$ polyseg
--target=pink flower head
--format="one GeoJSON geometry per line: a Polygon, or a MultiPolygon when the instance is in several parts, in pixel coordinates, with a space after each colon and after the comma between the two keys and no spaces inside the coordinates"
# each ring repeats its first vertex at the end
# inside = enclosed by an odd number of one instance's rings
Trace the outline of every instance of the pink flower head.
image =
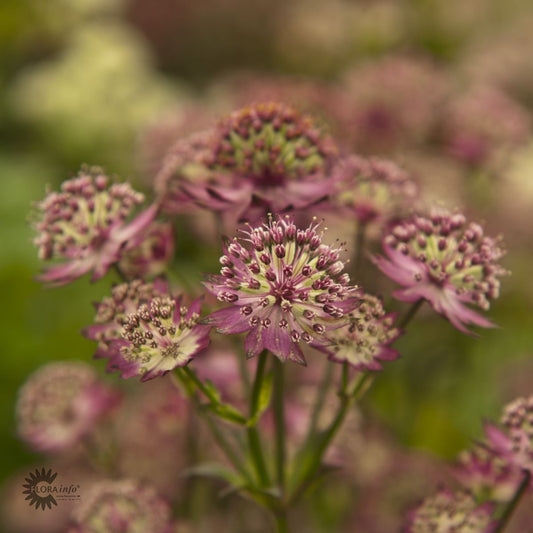
{"type": "Polygon", "coordinates": [[[124,319],[120,335],[112,344],[113,351],[109,365],[111,369],[119,371],[124,379],[140,375],[142,382],[165,374],[176,368],[185,366],[198,353],[205,349],[209,343],[210,326],[199,324],[201,300],[195,300],[189,308],[182,306],[180,297],[156,296],[148,302],[140,305],[135,312],[128,314],[124,319]]]}
{"type": "Polygon", "coordinates": [[[342,363],[346,362],[359,370],[381,370],[382,366],[380,360],[386,361],[397,359],[400,354],[389,345],[398,338],[402,332],[393,326],[396,317],[392,313],[386,314],[380,299],[366,293],[362,298],[360,305],[348,314],[349,322],[345,325],[335,330],[329,335],[333,345],[327,347],[331,360],[342,363]]]}
{"type": "Polygon", "coordinates": [[[451,155],[466,164],[474,166],[489,163],[498,163],[498,159],[507,152],[518,147],[526,142],[529,137],[530,129],[530,118],[527,111],[517,102],[498,89],[490,86],[480,86],[472,89],[460,97],[452,101],[445,114],[445,119],[442,127],[444,137],[451,155]]]}
{"type": "Polygon", "coordinates": [[[317,346],[327,343],[326,332],[345,324],[347,314],[357,306],[360,294],[357,287],[349,285],[349,275],[343,272],[344,264],[339,258],[342,250],[322,243],[322,234],[317,232],[318,224],[311,224],[306,230],[298,229],[289,216],[275,220],[271,218],[267,224],[244,230],[244,238],[224,243],[224,254],[220,260],[222,264],[221,275],[211,277],[205,285],[221,301],[232,305],[214,312],[205,320],[223,334],[248,333],[245,342],[245,349],[248,357],[252,357],[267,349],[283,361],[288,359],[305,365],[305,360],[299,345],[300,341],[317,346]]]}
{"type": "Polygon", "coordinates": [[[467,224],[463,214],[451,214],[443,210],[435,211],[428,217],[415,215],[393,226],[383,240],[383,248],[387,257],[378,256],[373,259],[383,273],[405,288],[394,291],[393,296],[402,301],[415,302],[421,299],[426,299],[438,313],[444,315],[459,330],[468,333],[466,325],[473,324],[483,327],[494,327],[494,324],[465,305],[470,304],[485,310],[489,309],[489,301],[498,297],[500,285],[499,277],[507,273],[497,262],[504,254],[498,239],[485,236],[481,226],[475,223],[467,224]]]}
{"type": "Polygon", "coordinates": [[[406,533],[493,533],[497,524],[492,518],[493,507],[490,503],[478,506],[472,495],[466,491],[454,492],[447,489],[443,489],[433,496],[427,498],[415,509],[410,513],[405,530],[406,533]]]}
{"type": "Polygon", "coordinates": [[[82,502],[78,505],[73,513],[73,524],[68,533],[108,533],[113,532],[136,533],[146,532],[155,533],[171,533],[176,530],[171,520],[171,510],[167,501],[160,497],[153,488],[146,484],[131,480],[105,480],[94,484],[83,498],[82,502]]]}
{"type": "Polygon", "coordinates": [[[533,396],[526,398],[518,398],[506,406],[501,421],[504,429],[502,430],[492,424],[485,424],[485,432],[489,441],[489,445],[506,460],[512,464],[522,469],[529,470],[533,475],[533,396]]]}
{"type": "Polygon", "coordinates": [[[174,234],[171,223],[155,221],[150,225],[137,237],[140,241],[136,247],[130,249],[123,254],[119,262],[119,269],[128,279],[143,278],[152,278],[163,273],[174,253],[174,234]]]}
{"type": "MultiPolygon", "coordinates": [[[[155,282],[148,283],[138,279],[130,282],[116,285],[112,288],[110,297],[106,297],[100,302],[95,304],[96,311],[95,324],[86,328],[82,332],[85,337],[91,340],[98,341],[98,347],[95,353],[95,358],[111,358],[110,363],[119,350],[116,341],[120,336],[122,328],[128,315],[135,312],[141,304],[148,304],[155,296],[164,297],[168,292],[168,282],[156,278],[155,282]]],[[[108,370],[114,369],[108,366],[108,370]]]]}
{"type": "Polygon", "coordinates": [[[364,224],[374,222],[383,224],[406,213],[412,206],[417,193],[417,187],[406,172],[390,161],[374,158],[367,159],[356,156],[350,156],[341,160],[335,169],[334,176],[339,175],[339,179],[335,180],[337,193],[335,197],[335,204],[349,213],[354,215],[359,222],[364,224]]]}
{"type": "Polygon", "coordinates": [[[109,409],[117,404],[119,395],[100,381],[92,368],[81,362],[49,363],[42,367],[30,377],[20,390],[16,410],[18,425],[18,432],[22,440],[38,451],[55,453],[69,449],[92,431],[96,423],[109,409]]]}
{"type": "Polygon", "coordinates": [[[233,113],[221,121],[213,132],[204,162],[211,172],[205,180],[182,181],[182,189],[197,204],[221,213],[233,221],[256,221],[264,216],[266,212],[280,213],[292,209],[303,209],[316,204],[328,197],[331,186],[328,174],[337,151],[331,138],[316,128],[310,118],[285,105],[277,103],[263,103],[244,108],[233,113]]]}
{"type": "Polygon", "coordinates": [[[133,209],[144,201],[144,195],[134,191],[128,183],[109,183],[109,178],[102,173],[101,168],[82,168],[77,177],[64,181],[59,192],[50,192],[45,199],[37,204],[38,218],[35,227],[39,233],[34,242],[39,247],[39,257],[44,260],[58,259],[60,263],[49,268],[39,279],[56,285],[64,285],[92,270],[92,282],[104,276],[111,265],[119,260],[122,253],[136,245],[136,238],[154,219],[157,209],[154,205],[144,211],[131,221],[126,222],[133,209]]]}
{"type": "Polygon", "coordinates": [[[521,470],[508,462],[497,453],[487,448],[482,444],[473,449],[462,452],[459,456],[459,461],[454,470],[455,476],[463,486],[471,491],[476,497],[495,501],[508,502],[513,496],[523,477],[521,470]]]}

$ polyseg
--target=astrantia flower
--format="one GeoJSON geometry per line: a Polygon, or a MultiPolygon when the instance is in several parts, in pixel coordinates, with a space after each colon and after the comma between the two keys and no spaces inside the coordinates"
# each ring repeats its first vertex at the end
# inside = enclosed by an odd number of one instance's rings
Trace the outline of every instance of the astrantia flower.
{"type": "Polygon", "coordinates": [[[356,156],[350,156],[340,161],[335,170],[335,176],[339,175],[340,179],[336,183],[335,205],[355,216],[358,221],[364,224],[372,222],[385,223],[396,217],[406,214],[408,208],[412,207],[413,201],[417,192],[417,187],[406,172],[390,161],[373,158],[367,159],[356,156]]]}
{"type": "Polygon", "coordinates": [[[399,353],[390,347],[391,343],[401,335],[401,330],[392,326],[396,318],[394,314],[386,314],[381,301],[375,296],[365,294],[362,298],[361,304],[347,315],[349,322],[344,326],[335,330],[329,335],[333,345],[327,347],[331,360],[342,363],[346,362],[360,370],[381,370],[380,360],[393,360],[399,357],[399,353]]]}
{"type": "MultiPolygon", "coordinates": [[[[533,396],[526,398],[518,398],[505,407],[501,421],[504,431],[492,424],[485,424],[485,431],[489,441],[490,446],[506,460],[512,464],[522,469],[529,470],[533,476],[533,396]]],[[[533,487],[533,479],[531,484],[533,487]]]]}
{"type": "Polygon", "coordinates": [[[137,246],[123,253],[118,265],[121,272],[129,279],[142,278],[152,278],[162,273],[166,268],[174,252],[174,233],[171,224],[163,222],[154,222],[143,232],[138,237],[139,242],[137,246]]]}
{"type": "Polygon", "coordinates": [[[216,311],[208,317],[207,322],[216,326],[218,331],[225,334],[248,333],[245,342],[245,349],[248,357],[254,356],[267,349],[283,361],[288,359],[305,365],[305,360],[299,345],[300,341],[313,345],[319,346],[329,342],[325,334],[330,330],[342,326],[346,321],[346,314],[353,310],[359,302],[359,292],[357,287],[349,285],[349,275],[342,272],[345,264],[339,259],[341,250],[321,243],[322,234],[317,232],[318,224],[311,224],[306,230],[298,229],[288,216],[244,231],[244,238],[224,243],[224,254],[220,260],[222,266],[221,275],[211,277],[205,286],[222,302],[229,303],[230,307],[216,311]]]}
{"type": "Polygon", "coordinates": [[[208,346],[210,326],[199,324],[201,302],[198,298],[188,309],[181,305],[181,298],[164,296],[154,298],[147,303],[139,306],[136,311],[126,316],[121,330],[121,338],[112,343],[112,349],[118,348],[111,356],[110,367],[119,371],[124,378],[141,375],[141,382],[163,375],[176,368],[185,366],[195,355],[208,346]]]}
{"type": "Polygon", "coordinates": [[[405,529],[406,533],[491,533],[495,528],[495,523],[492,519],[492,507],[489,503],[478,506],[473,496],[466,492],[454,492],[444,489],[433,496],[426,498],[418,508],[411,512],[405,529]]]}
{"type": "Polygon", "coordinates": [[[480,225],[466,222],[465,217],[459,213],[451,214],[445,211],[435,211],[428,217],[415,215],[395,225],[382,241],[386,257],[379,256],[374,259],[378,267],[389,277],[405,288],[392,293],[397,299],[408,302],[415,302],[421,299],[427,300],[436,311],[448,318],[457,329],[468,333],[466,325],[473,324],[483,327],[494,327],[493,323],[463,304],[472,304],[484,310],[489,309],[489,301],[498,297],[500,285],[499,277],[507,273],[497,262],[504,254],[498,239],[485,236],[480,225]]]}
{"type": "Polygon", "coordinates": [[[68,533],[108,533],[112,532],[131,533],[171,533],[175,529],[171,521],[171,510],[169,504],[157,494],[155,490],[148,485],[131,480],[109,480],[94,484],[84,496],[82,502],[78,505],[73,513],[73,525],[68,533]]]}
{"type": "MultiPolygon", "coordinates": [[[[123,283],[116,285],[112,288],[110,297],[106,297],[100,302],[95,304],[96,309],[95,324],[84,329],[82,333],[87,338],[98,342],[98,347],[95,353],[95,358],[111,358],[120,350],[115,341],[120,337],[122,328],[128,315],[135,312],[141,304],[147,304],[156,296],[164,297],[168,292],[168,286],[167,282],[157,278],[154,282],[148,283],[141,280],[134,280],[128,283],[123,283]]],[[[109,366],[107,370],[113,370],[109,366]]]]}
{"type": "Polygon", "coordinates": [[[478,446],[471,450],[465,451],[459,455],[459,462],[454,471],[456,477],[464,487],[470,490],[476,497],[495,501],[508,502],[513,496],[523,477],[521,470],[510,463],[497,453],[490,450],[483,446],[478,446]]]}
{"type": "Polygon", "coordinates": [[[18,425],[18,432],[21,438],[37,450],[45,452],[58,452],[70,448],[92,431],[96,423],[118,400],[117,394],[101,382],[92,368],[84,363],[72,362],[50,363],[41,368],[29,378],[20,390],[16,410],[18,425]]]}
{"type": "Polygon", "coordinates": [[[489,163],[498,164],[509,150],[515,149],[526,142],[529,137],[530,129],[530,118],[526,109],[498,89],[487,86],[482,86],[474,88],[459,98],[452,101],[444,116],[443,133],[444,139],[447,144],[450,154],[466,164],[475,166],[489,163]]]}
{"type": "Polygon", "coordinates": [[[130,222],[126,222],[134,207],[142,203],[145,199],[142,194],[134,191],[128,183],[109,183],[109,179],[97,168],[81,169],[77,177],[63,182],[60,192],[52,192],[41,202],[37,204],[37,221],[34,227],[40,232],[34,243],[39,247],[39,257],[44,260],[58,259],[61,263],[49,268],[39,279],[57,285],[68,283],[90,271],[93,272],[92,281],[99,279],[107,272],[111,265],[119,260],[122,252],[136,245],[135,237],[152,222],[157,209],[155,205],[145,210],[130,222]]]}
{"type": "Polygon", "coordinates": [[[256,221],[264,216],[266,212],[280,213],[289,209],[302,209],[321,202],[328,196],[331,186],[328,174],[337,152],[331,138],[316,128],[310,118],[300,114],[290,107],[277,103],[265,103],[243,108],[222,120],[212,133],[208,152],[203,163],[212,171],[206,180],[182,181],[182,189],[199,205],[220,212],[235,221],[256,221]]]}

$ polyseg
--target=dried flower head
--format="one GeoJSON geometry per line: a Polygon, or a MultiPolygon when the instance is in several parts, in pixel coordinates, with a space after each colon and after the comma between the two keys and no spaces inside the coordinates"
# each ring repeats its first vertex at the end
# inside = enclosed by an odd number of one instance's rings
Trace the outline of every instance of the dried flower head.
{"type": "Polygon", "coordinates": [[[510,501],[522,479],[523,475],[520,469],[511,464],[498,454],[484,446],[477,446],[471,450],[463,451],[459,456],[459,461],[453,472],[456,477],[464,487],[471,491],[478,499],[505,502],[510,501]]]}
{"type": "Polygon", "coordinates": [[[505,407],[501,421],[503,427],[503,431],[494,425],[490,424],[485,424],[485,431],[491,447],[506,460],[522,469],[529,470],[533,475],[533,396],[526,398],[522,397],[515,400],[505,407]]]}
{"type": "Polygon", "coordinates": [[[113,532],[136,533],[170,533],[175,530],[171,520],[171,510],[169,504],[157,494],[155,490],[151,487],[132,480],[109,480],[94,484],[81,503],[73,512],[73,525],[69,533],[106,533],[113,532]]]}
{"type": "MultiPolygon", "coordinates": [[[[95,358],[111,358],[110,366],[119,348],[116,344],[116,340],[120,337],[121,330],[129,313],[134,313],[141,304],[147,304],[156,296],[164,297],[168,292],[168,283],[159,278],[149,283],[138,279],[127,283],[122,283],[114,286],[111,291],[111,296],[105,298],[100,302],[95,304],[96,311],[95,324],[86,328],[82,332],[85,337],[92,340],[98,341],[98,347],[95,353],[95,358]]],[[[114,370],[111,366],[107,370],[114,370]]]]}
{"type": "Polygon", "coordinates": [[[500,282],[498,278],[507,273],[497,262],[504,254],[499,240],[485,236],[482,227],[475,223],[467,223],[465,217],[458,213],[452,214],[442,210],[434,210],[429,217],[415,215],[393,226],[383,240],[383,248],[387,257],[378,256],[374,258],[375,263],[386,275],[404,287],[392,294],[399,300],[413,302],[423,299],[427,300],[436,311],[448,318],[457,329],[468,333],[466,325],[473,324],[483,327],[494,327],[493,323],[463,304],[472,304],[484,310],[489,310],[489,301],[499,296],[500,282]]]}
{"type": "Polygon", "coordinates": [[[220,259],[222,266],[221,275],[211,277],[205,285],[221,301],[232,306],[213,312],[206,321],[216,327],[219,332],[229,334],[248,332],[245,342],[245,349],[248,357],[255,356],[265,349],[269,350],[283,361],[288,359],[303,364],[305,360],[299,345],[300,341],[317,346],[327,343],[326,332],[345,323],[347,314],[358,305],[359,289],[350,285],[348,273],[342,273],[344,265],[340,258],[341,248],[322,244],[322,233],[317,232],[318,224],[311,224],[306,230],[298,229],[289,216],[275,220],[270,218],[267,224],[243,230],[244,238],[224,243],[224,254],[220,259]]]}
{"type": "Polygon", "coordinates": [[[210,327],[199,323],[201,300],[195,300],[189,308],[181,305],[181,297],[157,296],[148,302],[140,305],[135,312],[129,314],[125,317],[121,331],[121,338],[114,341],[113,346],[118,348],[111,357],[110,366],[120,371],[123,378],[141,375],[141,382],[163,375],[176,368],[185,366],[195,355],[208,346],[210,327]]]}
{"type": "Polygon", "coordinates": [[[425,499],[420,506],[411,512],[405,529],[406,533],[490,533],[494,531],[495,523],[492,519],[492,506],[488,504],[478,506],[472,495],[464,491],[454,493],[444,488],[435,495],[425,499]]]}
{"type": "Polygon", "coordinates": [[[382,366],[380,360],[386,361],[397,359],[400,354],[389,346],[401,335],[401,330],[393,327],[395,319],[395,314],[386,314],[380,299],[369,294],[365,294],[362,298],[360,305],[348,314],[349,323],[333,331],[329,335],[333,345],[327,347],[331,360],[342,363],[346,362],[359,370],[381,370],[382,366]]]}
{"type": "Polygon", "coordinates": [[[474,166],[485,164],[498,164],[502,157],[510,150],[515,149],[526,142],[529,137],[530,129],[530,118],[526,110],[517,102],[498,89],[487,86],[480,86],[472,89],[457,99],[452,100],[446,112],[443,127],[443,135],[451,155],[466,164],[474,166]]]}
{"type": "Polygon", "coordinates": [[[163,273],[174,253],[174,233],[171,224],[164,222],[155,221],[142,232],[139,236],[139,242],[137,246],[123,253],[118,265],[120,270],[128,279],[143,278],[152,278],[163,273]]]}
{"type": "Polygon", "coordinates": [[[77,177],[64,181],[59,192],[50,192],[45,199],[36,205],[37,210],[35,228],[40,234],[34,240],[39,249],[39,257],[43,260],[58,259],[61,263],[49,268],[39,279],[57,285],[66,284],[92,270],[92,281],[99,279],[106,273],[111,265],[119,260],[122,252],[136,245],[136,238],[154,218],[157,209],[155,205],[145,210],[128,224],[127,220],[133,209],[144,201],[144,195],[134,191],[128,183],[110,183],[109,178],[102,173],[100,168],[82,168],[77,177]]]}
{"type": "Polygon", "coordinates": [[[414,199],[417,193],[417,187],[406,172],[390,161],[374,158],[367,159],[356,156],[350,156],[340,161],[335,170],[335,176],[339,176],[339,180],[335,180],[336,188],[335,205],[355,216],[358,221],[363,224],[374,222],[385,224],[391,220],[407,213],[408,208],[412,207],[414,199]]]}
{"type": "Polygon", "coordinates": [[[77,443],[91,431],[99,419],[112,407],[117,403],[118,398],[117,394],[101,382],[92,368],[81,362],[49,363],[36,371],[20,389],[16,410],[19,436],[36,450],[47,452],[59,452],[70,448],[77,443]]]}
{"type": "Polygon", "coordinates": [[[182,189],[199,205],[222,213],[234,221],[247,221],[254,222],[263,217],[267,211],[278,213],[292,209],[302,209],[321,202],[328,196],[331,185],[328,174],[337,151],[331,138],[315,127],[310,118],[297,112],[292,108],[278,103],[263,103],[243,108],[224,118],[214,130],[210,139],[209,150],[203,162],[211,171],[206,180],[182,181],[182,189]]]}

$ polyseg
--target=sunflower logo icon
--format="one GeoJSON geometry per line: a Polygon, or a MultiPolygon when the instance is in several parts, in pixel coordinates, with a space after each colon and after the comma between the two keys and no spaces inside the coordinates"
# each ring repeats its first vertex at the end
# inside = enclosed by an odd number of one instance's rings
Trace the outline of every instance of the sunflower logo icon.
{"type": "Polygon", "coordinates": [[[26,495],[25,500],[29,500],[29,505],[39,509],[39,506],[44,511],[46,507],[51,510],[52,506],[57,506],[57,502],[51,491],[53,483],[58,473],[54,473],[49,468],[47,472],[44,466],[41,470],[37,469],[29,474],[29,477],[25,478],[26,483],[22,485],[24,489],[23,495],[26,495]]]}

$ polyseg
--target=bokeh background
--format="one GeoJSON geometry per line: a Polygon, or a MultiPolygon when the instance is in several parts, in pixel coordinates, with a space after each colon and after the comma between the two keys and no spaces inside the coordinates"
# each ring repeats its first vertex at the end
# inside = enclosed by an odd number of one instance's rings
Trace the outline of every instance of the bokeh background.
{"type": "MultiPolygon", "coordinates": [[[[92,285],[85,278],[63,288],[47,290],[34,280],[40,268],[28,219],[32,202],[42,198],[47,186],[54,187],[77,171],[81,163],[98,164],[148,190],[154,168],[175,136],[201,129],[215,117],[278,83],[340,88],[348,95],[360,89],[357,72],[396,55],[429,62],[443,78],[442,84],[453,83],[457,96],[471,87],[489,86],[502,92],[528,115],[533,109],[533,4],[528,0],[357,0],[3,0],[0,4],[0,208],[0,349],[0,479],[40,460],[16,438],[14,415],[17,390],[32,371],[48,361],[74,359],[91,361],[93,346],[78,333],[94,317],[92,304],[108,291],[108,279],[92,285]]],[[[483,418],[497,418],[503,404],[518,395],[532,393],[533,363],[533,284],[530,277],[533,258],[533,143],[528,137],[492,169],[483,169],[483,198],[466,182],[476,179],[472,167],[462,166],[432,142],[395,148],[391,157],[414,169],[432,198],[445,198],[451,207],[464,206],[477,193],[477,204],[468,207],[485,220],[492,233],[504,233],[508,251],[504,264],[513,274],[503,281],[503,294],[489,313],[499,328],[482,331],[479,338],[466,337],[437,316],[421,313],[419,326],[397,343],[403,358],[387,366],[367,398],[367,408],[401,445],[443,458],[451,458],[481,435],[483,418]]],[[[313,101],[315,112],[327,114],[327,102],[313,101]]],[[[387,147],[364,146],[366,153],[387,152],[387,147]]],[[[505,128],[496,114],[488,128],[505,128]]],[[[342,116],[342,98],[334,102],[342,116]]],[[[410,106],[409,97],[395,106],[410,106]]],[[[93,363],[103,374],[103,364],[93,363]]]]}

